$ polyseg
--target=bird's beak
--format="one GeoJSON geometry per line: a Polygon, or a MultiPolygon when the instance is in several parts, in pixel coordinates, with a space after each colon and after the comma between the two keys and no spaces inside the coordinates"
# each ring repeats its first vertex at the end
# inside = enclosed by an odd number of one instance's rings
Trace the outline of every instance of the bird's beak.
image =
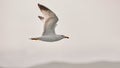
{"type": "Polygon", "coordinates": [[[69,39],[69,37],[67,36],[63,37],[69,39]]]}
{"type": "Polygon", "coordinates": [[[40,40],[40,38],[38,37],[36,38],[29,38],[32,40],[40,40]]]}

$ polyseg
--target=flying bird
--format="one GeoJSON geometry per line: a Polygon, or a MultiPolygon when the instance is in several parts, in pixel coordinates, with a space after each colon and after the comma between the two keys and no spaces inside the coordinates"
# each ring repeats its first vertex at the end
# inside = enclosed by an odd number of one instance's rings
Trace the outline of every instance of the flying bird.
{"type": "Polygon", "coordinates": [[[32,40],[39,40],[49,42],[53,42],[58,41],[65,38],[69,39],[69,37],[64,35],[59,35],[55,33],[55,28],[57,24],[58,18],[55,13],[48,8],[43,5],[39,4],[38,5],[38,6],[41,11],[43,15],[44,16],[38,16],[38,17],[44,24],[44,29],[43,33],[41,37],[29,38],[32,40]]]}

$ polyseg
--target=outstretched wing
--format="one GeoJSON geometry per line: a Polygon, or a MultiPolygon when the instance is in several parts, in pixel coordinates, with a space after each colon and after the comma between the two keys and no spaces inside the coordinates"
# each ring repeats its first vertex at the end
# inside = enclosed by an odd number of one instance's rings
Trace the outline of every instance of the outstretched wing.
{"type": "Polygon", "coordinates": [[[46,7],[40,4],[38,4],[38,6],[43,14],[44,16],[45,17],[39,16],[39,17],[42,21],[43,19],[44,24],[45,22],[44,26],[44,30],[43,35],[48,35],[55,34],[55,27],[58,20],[58,18],[53,11],[52,11],[46,7]]]}

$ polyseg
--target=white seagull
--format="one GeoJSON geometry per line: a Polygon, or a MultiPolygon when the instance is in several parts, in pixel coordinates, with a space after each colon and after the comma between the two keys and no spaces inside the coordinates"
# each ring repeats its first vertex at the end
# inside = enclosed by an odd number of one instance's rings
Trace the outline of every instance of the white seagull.
{"type": "Polygon", "coordinates": [[[38,6],[43,14],[43,16],[38,16],[40,19],[44,24],[44,29],[43,33],[41,37],[31,38],[31,40],[40,40],[48,42],[52,42],[61,40],[61,39],[65,38],[69,39],[67,38],[70,38],[64,35],[57,35],[55,32],[55,28],[57,24],[56,24],[58,20],[58,18],[55,13],[46,7],[40,4],[38,4],[38,6]]]}

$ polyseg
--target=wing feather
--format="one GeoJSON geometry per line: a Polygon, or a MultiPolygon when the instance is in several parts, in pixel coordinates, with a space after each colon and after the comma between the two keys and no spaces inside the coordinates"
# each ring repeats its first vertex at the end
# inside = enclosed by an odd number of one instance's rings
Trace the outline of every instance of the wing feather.
{"type": "Polygon", "coordinates": [[[55,27],[58,20],[58,18],[53,11],[52,11],[46,7],[40,4],[38,4],[38,6],[43,14],[44,16],[45,23],[44,26],[44,30],[43,35],[48,35],[55,34],[55,27]]]}

